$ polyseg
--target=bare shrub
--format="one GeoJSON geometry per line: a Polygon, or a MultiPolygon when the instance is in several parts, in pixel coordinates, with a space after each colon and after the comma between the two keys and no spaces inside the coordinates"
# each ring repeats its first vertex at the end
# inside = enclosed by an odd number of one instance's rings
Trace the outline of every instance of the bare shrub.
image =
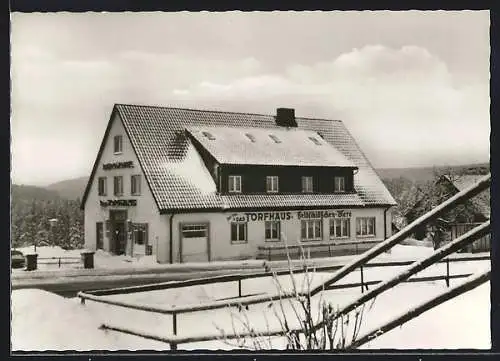
{"type": "MultiPolygon", "coordinates": [[[[285,239],[288,273],[292,287],[292,297],[282,297],[290,293],[283,284],[276,271],[271,268],[272,279],[278,295],[279,299],[268,302],[264,310],[270,310],[279,327],[271,328],[268,316],[263,312],[265,327],[255,325],[252,321],[249,307],[241,305],[236,312],[233,307],[231,309],[232,334],[228,334],[220,326],[214,325],[222,335],[218,338],[231,347],[252,350],[267,350],[275,348],[274,338],[284,341],[283,347],[288,350],[328,350],[343,349],[356,340],[362,325],[365,308],[364,304],[345,315],[338,315],[338,308],[324,299],[324,289],[318,295],[312,296],[310,291],[314,288],[312,283],[315,272],[315,267],[299,242],[300,252],[299,264],[302,272],[297,272],[292,262],[285,239]],[[302,281],[299,286],[298,281],[302,273],[302,281]]],[[[252,309],[256,306],[252,304],[252,309]]]]}

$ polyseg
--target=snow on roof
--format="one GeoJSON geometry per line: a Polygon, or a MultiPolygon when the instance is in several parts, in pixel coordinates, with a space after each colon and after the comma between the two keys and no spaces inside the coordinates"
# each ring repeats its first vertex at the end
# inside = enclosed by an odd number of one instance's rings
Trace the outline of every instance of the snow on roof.
{"type": "MultiPolygon", "coordinates": [[[[222,210],[230,207],[223,197],[210,189],[207,183],[198,184],[199,179],[193,179],[184,173],[183,165],[188,162],[192,145],[185,128],[198,127],[240,128],[255,131],[255,138],[262,132],[278,133],[287,132],[286,128],[277,125],[273,115],[213,111],[151,106],[115,104],[104,138],[82,200],[83,208],[113,119],[121,120],[142,168],[147,182],[160,211],[210,209],[222,210]]],[[[341,121],[296,117],[297,127],[291,134],[295,132],[308,149],[327,153],[326,161],[336,164],[348,164],[358,168],[354,178],[354,186],[360,203],[365,206],[382,206],[397,204],[349,132],[341,121]],[[317,146],[314,141],[307,139],[306,135],[313,136],[319,142],[328,144],[317,146]]],[[[312,203],[298,200],[294,205],[291,199],[288,206],[306,206],[312,203]]],[[[207,142],[217,142],[216,134],[209,136],[203,136],[207,142]]],[[[247,145],[253,142],[247,137],[241,139],[247,145]]],[[[331,205],[341,203],[342,199],[337,197],[331,205]]],[[[240,137],[245,137],[242,129],[240,137]]],[[[256,146],[262,142],[255,141],[256,146]]],[[[280,143],[271,144],[278,147],[280,143]]]]}
{"type": "Polygon", "coordinates": [[[238,127],[198,127],[187,127],[188,134],[201,144],[219,163],[238,165],[244,164],[257,165],[306,166],[325,167],[348,167],[357,168],[353,162],[349,160],[330,144],[321,138],[316,132],[295,128],[273,129],[238,127]]]}

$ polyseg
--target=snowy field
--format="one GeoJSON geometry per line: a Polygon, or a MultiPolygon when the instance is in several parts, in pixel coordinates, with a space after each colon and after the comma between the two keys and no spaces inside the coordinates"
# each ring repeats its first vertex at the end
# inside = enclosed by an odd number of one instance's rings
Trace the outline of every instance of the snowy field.
{"type": "MultiPolygon", "coordinates": [[[[102,323],[130,328],[162,336],[173,335],[171,315],[161,315],[88,301],[82,306],[77,298],[67,299],[39,290],[26,289],[12,292],[12,350],[121,350],[168,350],[169,346],[163,343],[110,331],[97,329],[102,323]]],[[[406,324],[383,335],[362,347],[367,349],[390,348],[399,349],[428,348],[456,349],[461,348],[490,349],[489,318],[489,284],[485,284],[469,292],[449,301],[427,312],[406,324]]],[[[245,329],[241,321],[247,318],[250,325],[263,331],[268,327],[272,329],[279,327],[279,303],[251,305],[248,311],[239,312],[235,309],[219,309],[178,315],[178,336],[190,336],[206,334],[220,335],[220,329],[230,332],[245,329]]],[[[360,335],[445,290],[447,285],[443,281],[402,284],[379,296],[364,309],[360,335]]],[[[159,306],[197,304],[228,297],[235,297],[238,293],[237,282],[231,282],[169,290],[105,296],[110,299],[137,302],[159,306]]],[[[319,302],[327,302],[336,307],[343,305],[360,295],[360,288],[326,291],[313,299],[313,309],[317,311],[319,302]]],[[[278,288],[275,280],[270,277],[244,280],[242,284],[243,295],[276,293],[278,288]]],[[[489,261],[470,261],[450,264],[450,274],[479,272],[489,268],[489,261]]],[[[399,267],[365,268],[364,280],[381,280],[395,275],[399,267]]],[[[230,349],[235,348],[223,341],[209,341],[198,343],[179,345],[179,349],[230,349]]],[[[417,258],[433,251],[421,247],[399,246],[394,249],[390,256],[397,258],[411,254],[417,258]]],[[[444,275],[446,264],[438,264],[416,276],[444,275]]],[[[297,322],[291,301],[283,301],[284,311],[292,325],[297,322]]],[[[311,273],[309,279],[312,288],[331,275],[327,273],[311,273]]],[[[291,276],[279,276],[279,283],[285,291],[292,288],[291,276]]],[[[295,279],[298,289],[306,290],[307,281],[304,274],[296,274],[295,279]]],[[[360,282],[360,272],[355,272],[337,283],[360,282]]],[[[283,348],[283,340],[274,337],[271,348],[278,349],[283,348]]],[[[461,283],[464,280],[451,280],[451,286],[461,283]]]]}

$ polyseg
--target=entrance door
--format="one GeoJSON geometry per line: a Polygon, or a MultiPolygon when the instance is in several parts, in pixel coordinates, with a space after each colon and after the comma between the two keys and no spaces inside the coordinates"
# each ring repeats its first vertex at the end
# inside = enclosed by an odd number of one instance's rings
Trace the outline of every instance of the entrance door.
{"type": "Polygon", "coordinates": [[[127,241],[126,229],[127,211],[121,210],[110,210],[110,216],[112,236],[111,244],[110,248],[113,253],[120,255],[125,254],[127,241]]]}
{"type": "Polygon", "coordinates": [[[181,262],[209,262],[208,233],[208,224],[190,224],[188,225],[183,225],[181,229],[181,262]]]}
{"type": "Polygon", "coordinates": [[[125,222],[115,222],[114,227],[114,239],[115,251],[114,253],[118,255],[125,254],[126,246],[126,239],[125,222]]]}

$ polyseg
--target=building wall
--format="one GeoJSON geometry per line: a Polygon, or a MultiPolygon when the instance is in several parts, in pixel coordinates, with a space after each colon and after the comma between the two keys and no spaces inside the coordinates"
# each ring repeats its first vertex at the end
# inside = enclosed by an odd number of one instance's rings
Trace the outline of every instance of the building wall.
{"type": "MultiPolygon", "coordinates": [[[[209,223],[210,251],[210,257],[211,261],[218,260],[253,258],[258,254],[258,246],[272,243],[265,241],[265,220],[252,221],[250,217],[247,223],[248,242],[243,244],[232,244],[230,238],[230,226],[232,217],[246,216],[246,212],[225,212],[223,213],[203,213],[175,214],[173,222],[173,252],[174,262],[181,262],[180,256],[181,228],[182,224],[188,224],[209,223]]],[[[351,221],[350,238],[339,240],[339,242],[345,241],[384,240],[384,208],[367,208],[365,209],[341,209],[351,213],[351,221]],[[356,217],[376,217],[375,229],[376,235],[369,237],[356,237],[356,217]]],[[[281,221],[281,231],[289,244],[296,244],[301,235],[301,221],[299,217],[299,211],[286,212],[280,211],[275,213],[284,214],[289,213],[290,219],[281,221]]],[[[324,218],[322,231],[323,241],[329,241],[329,218],[324,218]]],[[[386,223],[387,237],[391,236],[391,212],[389,209],[386,223]]],[[[247,212],[258,214],[267,212],[247,212]]],[[[339,210],[329,210],[334,213],[339,210]]],[[[165,215],[166,220],[171,215],[165,215]]]]}
{"type": "MultiPolygon", "coordinates": [[[[127,210],[129,219],[135,223],[148,223],[148,243],[153,246],[153,254],[157,255],[158,262],[167,262],[169,253],[167,240],[169,234],[168,229],[169,225],[166,217],[160,216],[157,206],[141,169],[137,158],[123,126],[120,117],[116,114],[95,173],[85,205],[85,247],[94,250],[96,249],[96,222],[106,222],[109,218],[109,210],[127,210]],[[101,207],[100,200],[114,200],[116,199],[134,199],[138,202],[136,206],[113,206],[101,207]],[[131,196],[131,175],[141,174],[141,196],[131,196]],[[103,170],[103,163],[127,162],[132,160],[134,168],[103,170]],[[123,175],[123,195],[119,197],[114,196],[113,177],[123,175]],[[102,176],[107,176],[107,196],[98,196],[98,178],[102,176]],[[123,135],[123,153],[115,155],[113,140],[115,135],[123,135]]],[[[104,234],[104,250],[110,251],[110,239],[106,237],[106,228],[104,234]]],[[[131,249],[129,244],[127,250],[131,249]]]]}

